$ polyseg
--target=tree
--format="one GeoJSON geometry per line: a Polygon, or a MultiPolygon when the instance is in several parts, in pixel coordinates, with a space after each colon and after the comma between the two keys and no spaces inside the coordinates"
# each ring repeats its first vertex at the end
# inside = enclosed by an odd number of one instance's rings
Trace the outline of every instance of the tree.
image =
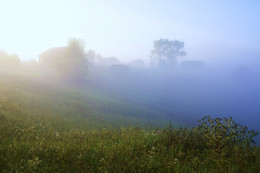
{"type": "Polygon", "coordinates": [[[154,49],[151,52],[151,64],[153,65],[166,67],[164,66],[171,66],[175,64],[177,59],[177,57],[186,56],[186,52],[183,50],[184,46],[184,42],[183,42],[176,40],[171,40],[171,41],[167,39],[162,39],[158,40],[155,40],[153,45],[154,49]]]}
{"type": "Polygon", "coordinates": [[[87,60],[86,55],[84,49],[84,44],[79,41],[80,40],[73,39],[71,40],[70,40],[68,45],[65,50],[63,56],[61,56],[57,59],[56,66],[58,72],[62,74],[62,76],[71,81],[79,81],[84,80],[87,74],[87,60]]]}
{"type": "Polygon", "coordinates": [[[10,55],[4,52],[0,51],[0,68],[3,69],[8,69],[18,67],[20,64],[20,60],[18,56],[14,54],[15,55],[10,55]]]}
{"type": "Polygon", "coordinates": [[[97,55],[96,55],[95,51],[91,50],[88,50],[88,52],[86,54],[88,61],[88,65],[93,66],[95,63],[97,55]]]}
{"type": "Polygon", "coordinates": [[[80,82],[84,80],[87,74],[87,57],[84,49],[84,45],[80,40],[72,39],[72,41],[71,39],[66,47],[60,47],[52,48],[39,55],[39,62],[43,65],[49,66],[52,70],[53,69],[65,80],[73,82],[80,82]]]}

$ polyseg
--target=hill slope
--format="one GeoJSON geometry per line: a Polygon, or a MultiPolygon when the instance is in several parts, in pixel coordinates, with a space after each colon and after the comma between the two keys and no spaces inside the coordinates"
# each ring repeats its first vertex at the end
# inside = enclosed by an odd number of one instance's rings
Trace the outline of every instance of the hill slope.
{"type": "Polygon", "coordinates": [[[60,118],[65,120],[70,118],[70,121],[75,121],[76,126],[81,126],[92,128],[114,126],[124,126],[128,124],[144,126],[154,125],[159,126],[166,124],[162,120],[160,113],[153,110],[135,105],[111,96],[104,92],[89,88],[85,88],[84,91],[62,86],[63,85],[54,85],[48,84],[34,80],[25,77],[8,75],[10,76],[1,76],[0,85],[0,103],[6,107],[10,104],[15,107],[21,111],[24,111],[21,116],[24,114],[28,116],[46,119],[47,118],[53,118],[55,119],[60,118]]]}
{"type": "Polygon", "coordinates": [[[14,76],[1,76],[0,85],[0,168],[1,172],[257,172],[260,168],[260,152],[258,148],[228,145],[222,149],[209,147],[202,132],[186,128],[175,129],[171,127],[163,128],[140,128],[135,125],[150,126],[159,126],[165,123],[158,121],[160,114],[154,111],[112,98],[93,89],[81,91],[54,85],[48,85],[31,79],[14,76]]]}

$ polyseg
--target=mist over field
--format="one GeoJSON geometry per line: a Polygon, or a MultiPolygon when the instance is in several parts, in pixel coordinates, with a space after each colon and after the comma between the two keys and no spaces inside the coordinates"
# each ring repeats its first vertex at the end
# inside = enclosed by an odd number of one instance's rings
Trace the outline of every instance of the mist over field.
{"type": "Polygon", "coordinates": [[[109,69],[103,74],[97,74],[94,68],[89,73],[90,79],[93,75],[93,80],[89,80],[94,85],[124,97],[139,104],[155,108],[163,112],[168,119],[177,119],[184,123],[193,124],[199,119],[205,115],[220,116],[231,116],[240,122],[246,124],[255,129],[259,129],[259,116],[260,110],[258,104],[260,96],[258,90],[260,83],[258,79],[260,72],[258,66],[260,65],[257,57],[250,57],[238,60],[234,57],[227,57],[230,61],[217,62],[209,64],[197,65],[194,61],[180,63],[172,69],[157,69],[149,67],[143,68],[131,68],[125,72],[119,70],[115,72],[109,69]]]}
{"type": "Polygon", "coordinates": [[[21,1],[12,0],[0,3],[0,171],[7,172],[259,172],[260,168],[260,124],[260,28],[259,17],[260,3],[256,1],[206,1],[144,0],[136,0],[120,2],[115,0],[98,1],[84,0],[67,1],[53,0],[38,1],[28,0],[21,1]]]}
{"type": "MultiPolygon", "coordinates": [[[[168,120],[173,120],[179,122],[177,123],[192,125],[196,124],[197,120],[207,115],[211,115],[215,117],[231,116],[239,122],[247,125],[251,128],[259,130],[259,125],[260,121],[259,116],[260,111],[258,103],[260,96],[258,90],[260,83],[258,78],[260,74],[259,67],[259,55],[242,55],[238,56],[230,55],[222,56],[221,59],[206,63],[200,60],[183,60],[179,59],[173,67],[158,67],[147,65],[141,60],[134,60],[128,63],[121,63],[116,57],[108,58],[98,57],[93,50],[86,53],[86,61],[89,56],[89,59],[86,67],[86,72],[80,73],[76,72],[73,76],[66,76],[67,69],[61,72],[51,65],[51,62],[36,61],[26,62],[21,61],[10,56],[10,62],[2,62],[1,73],[8,73],[24,74],[32,77],[40,81],[47,82],[58,85],[78,88],[83,91],[89,87],[99,89],[111,95],[111,97],[120,97],[128,102],[155,109],[162,113],[161,118],[168,120]],[[78,76],[84,74],[79,78],[78,76]]],[[[59,55],[59,51],[55,53],[45,57],[50,59],[59,55]]],[[[76,65],[74,68],[80,69],[76,65]]]]}

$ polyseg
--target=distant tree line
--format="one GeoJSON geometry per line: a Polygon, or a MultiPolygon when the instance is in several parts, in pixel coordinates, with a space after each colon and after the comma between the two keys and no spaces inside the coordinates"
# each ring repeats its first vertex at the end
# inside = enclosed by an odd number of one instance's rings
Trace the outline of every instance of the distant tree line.
{"type": "Polygon", "coordinates": [[[13,68],[19,66],[20,64],[20,60],[18,56],[14,54],[15,55],[10,55],[2,51],[0,51],[0,68],[3,69],[13,68]]]}
{"type": "MultiPolygon", "coordinates": [[[[116,57],[103,58],[101,55],[97,54],[92,50],[85,52],[85,47],[83,41],[76,39],[71,39],[66,47],[58,47],[52,48],[46,51],[39,55],[39,64],[43,65],[47,68],[54,70],[63,79],[69,81],[83,81],[86,79],[89,67],[93,67],[94,64],[97,63],[101,66],[116,65],[121,66],[120,62],[116,57]]],[[[184,56],[187,54],[184,49],[184,42],[177,40],[160,39],[154,41],[153,46],[151,53],[151,65],[155,67],[172,68],[176,63],[178,57],[184,56]]],[[[16,55],[9,55],[4,52],[0,52],[0,68],[10,68],[16,66],[20,64],[20,58],[16,55]]],[[[144,63],[140,60],[136,60],[129,63],[129,66],[134,67],[143,67],[144,63]]]]}

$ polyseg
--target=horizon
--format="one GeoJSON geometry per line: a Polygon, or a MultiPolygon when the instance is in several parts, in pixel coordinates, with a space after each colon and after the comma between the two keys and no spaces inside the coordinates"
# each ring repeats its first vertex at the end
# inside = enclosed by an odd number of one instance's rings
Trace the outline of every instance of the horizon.
{"type": "Polygon", "coordinates": [[[119,2],[112,0],[103,2],[99,1],[84,1],[80,0],[74,1],[37,1],[27,0],[22,2],[14,0],[2,2],[0,13],[2,24],[0,31],[0,49],[10,54],[17,54],[24,62],[32,59],[37,60],[38,55],[50,48],[57,47],[66,46],[69,39],[74,38],[82,39],[86,44],[86,50],[91,49],[105,57],[115,56],[122,62],[128,62],[134,59],[142,59],[146,62],[149,61],[149,56],[152,49],[153,41],[162,38],[166,38],[172,40],[176,39],[185,42],[185,49],[188,54],[184,59],[192,60],[213,61],[220,58],[233,57],[237,54],[247,56],[249,53],[256,56],[260,55],[258,46],[260,42],[260,35],[258,31],[260,27],[258,20],[260,3],[256,1],[245,2],[241,1],[235,1],[229,2],[221,1],[215,2],[199,1],[199,3],[184,1],[180,2],[176,1],[165,1],[161,2],[155,1],[131,1],[119,2]]]}

